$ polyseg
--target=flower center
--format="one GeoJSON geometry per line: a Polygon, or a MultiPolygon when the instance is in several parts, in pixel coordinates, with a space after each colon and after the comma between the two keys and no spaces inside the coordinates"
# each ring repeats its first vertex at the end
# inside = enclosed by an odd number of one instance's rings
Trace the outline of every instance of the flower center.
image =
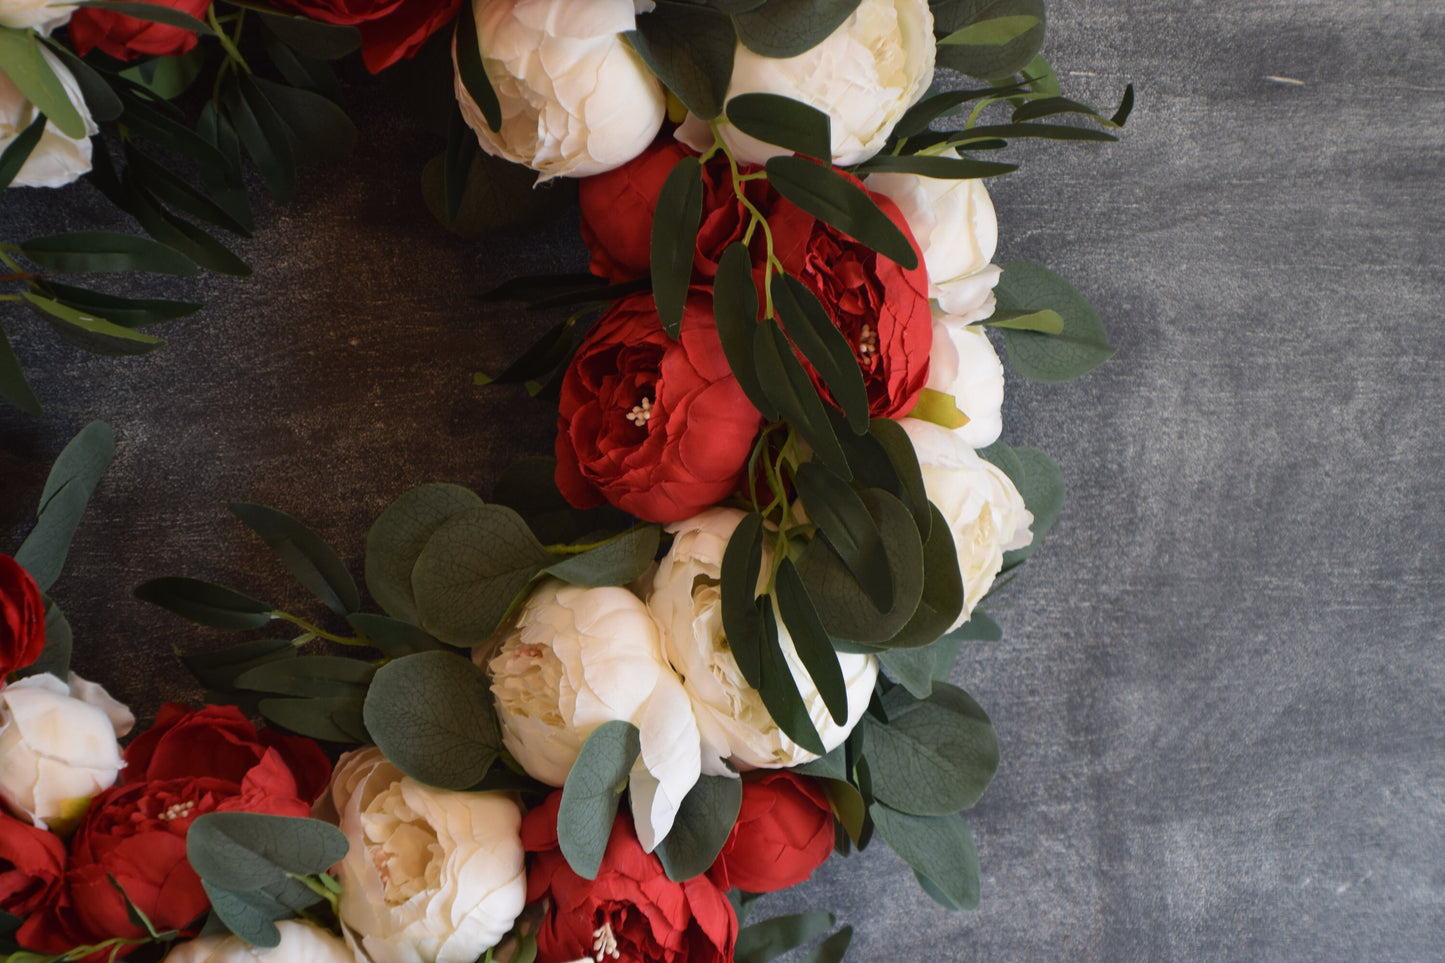
{"type": "Polygon", "coordinates": [[[652,417],[652,400],[644,396],[631,410],[626,416],[633,424],[640,428],[645,427],[652,417]]]}
{"type": "Polygon", "coordinates": [[[593,945],[594,957],[597,963],[602,963],[606,958],[617,959],[621,958],[617,942],[609,921],[604,921],[601,927],[594,931],[594,941],[593,945]]]}
{"type": "Polygon", "coordinates": [[[192,800],[182,802],[174,803],[158,816],[159,820],[170,821],[187,816],[195,807],[196,803],[192,800]]]}
{"type": "Polygon", "coordinates": [[[858,339],[858,351],[861,360],[865,361],[877,353],[878,345],[877,332],[866,323],[861,328],[858,339]]]}

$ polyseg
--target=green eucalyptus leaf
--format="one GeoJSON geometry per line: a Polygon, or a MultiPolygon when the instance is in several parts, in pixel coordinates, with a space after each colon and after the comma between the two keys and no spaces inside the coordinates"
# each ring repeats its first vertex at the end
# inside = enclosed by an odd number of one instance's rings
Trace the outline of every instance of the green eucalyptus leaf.
{"type": "Polygon", "coordinates": [[[946,683],[933,684],[930,695],[920,701],[901,690],[892,690],[884,704],[889,713],[886,724],[866,713],[860,726],[862,754],[869,760],[874,798],[901,812],[923,816],[944,816],[973,806],[985,791],[997,768],[999,758],[997,736],[986,713],[966,692],[946,683]]]}
{"type": "Polygon", "coordinates": [[[60,575],[73,538],[90,500],[115,452],[114,433],[105,422],[93,421],[85,426],[66,446],[53,464],[42,493],[35,526],[12,557],[27,570],[42,591],[47,591],[60,575]]]}
{"type": "Polygon", "coordinates": [[[185,577],[164,577],[144,582],[133,591],[137,598],[164,608],[193,622],[220,629],[245,630],[260,628],[272,621],[273,606],[216,584],[185,577]]]}
{"type": "Polygon", "coordinates": [[[664,181],[659,193],[652,222],[650,252],[653,294],[662,327],[671,339],[677,340],[688,295],[703,204],[702,168],[697,158],[689,156],[678,161],[664,181]]]}
{"type": "Polygon", "coordinates": [[[655,850],[669,879],[679,883],[701,875],[712,866],[736,824],[742,798],[742,781],[736,777],[702,775],[683,799],[671,829],[655,850]]]}
{"type": "Polygon", "coordinates": [[[637,29],[624,35],[650,70],[692,113],[705,120],[711,120],[721,113],[731,77],[736,43],[733,21],[717,11],[693,4],[659,0],[654,10],[637,18],[637,29]]]}
{"type": "Polygon", "coordinates": [[[825,939],[815,948],[800,958],[799,963],[839,963],[843,960],[850,945],[853,933],[852,926],[844,926],[837,932],[825,939]]]}
{"type": "Polygon", "coordinates": [[[1000,641],[1003,636],[1002,629],[995,620],[985,613],[975,609],[971,614],[970,619],[957,629],[947,635],[944,639],[961,642],[968,641],[978,641],[993,642],[1000,641]]]}
{"type": "Polygon", "coordinates": [[[229,932],[233,933],[252,946],[264,949],[277,947],[280,942],[280,933],[274,922],[294,915],[292,909],[263,892],[240,892],[213,885],[202,879],[202,885],[214,914],[229,932]]]}
{"type": "Polygon", "coordinates": [[[1003,335],[1007,356],[1012,367],[1025,378],[1046,383],[1058,383],[1078,377],[1112,357],[1114,353],[1098,315],[1084,297],[1060,276],[1039,265],[1028,262],[1015,262],[1005,267],[995,291],[999,310],[1029,312],[1052,310],[1063,319],[1062,332],[1054,336],[1033,331],[1005,329],[1003,335]]]}
{"type": "Polygon", "coordinates": [[[1004,469],[1024,499],[1026,507],[1034,517],[1031,527],[1032,539],[1028,546],[1005,553],[1004,568],[1011,567],[1023,561],[1040,545],[1060,514],[1066,497],[1066,487],[1061,470],[1048,454],[1035,448],[1012,449],[1013,457],[1004,469]]]}
{"type": "Polygon", "coordinates": [[[752,9],[733,16],[739,41],[753,52],[765,57],[786,58],[800,55],[814,47],[837,29],[859,6],[860,0],[770,0],[752,9]]]}
{"type": "Polygon", "coordinates": [[[778,410],[763,389],[756,366],[754,350],[759,307],[758,295],[751,269],[751,260],[746,245],[735,241],[724,252],[719,261],[713,289],[713,308],[719,337],[730,367],[741,388],[753,404],[768,422],[778,419],[778,410]]]}
{"type": "Polygon", "coordinates": [[[546,567],[544,571],[555,577],[572,584],[592,587],[624,585],[641,576],[655,560],[660,541],[661,525],[641,525],[585,552],[569,556],[546,567]]]}
{"type": "Polygon", "coordinates": [[[984,79],[1004,78],[1023,70],[1037,54],[1042,44],[1046,28],[1044,0],[936,0],[932,4],[935,33],[941,38],[937,53],[937,65],[984,79]]]}
{"type": "Polygon", "coordinates": [[[29,665],[15,672],[15,676],[20,678],[44,674],[54,675],[63,681],[68,680],[70,663],[73,651],[73,630],[63,613],[53,600],[46,596],[46,605],[44,625],[44,645],[40,657],[29,665]]]}
{"type": "Polygon", "coordinates": [[[878,834],[921,876],[930,880],[953,908],[972,909],[977,907],[980,894],[979,864],[976,848],[967,825],[959,816],[919,816],[902,813],[876,801],[868,809],[878,834]]]}
{"type": "Polygon", "coordinates": [[[729,99],[726,105],[726,120],[743,133],[756,139],[827,163],[831,161],[831,120],[827,114],[810,105],[781,95],[766,93],[745,93],[729,99]]]}
{"type": "Polygon", "coordinates": [[[878,206],[868,193],[834,169],[797,156],[772,157],[766,164],[769,183],[785,198],[803,210],[910,270],[918,266],[918,255],[913,245],[903,232],[878,206]]]}
{"type": "Polygon", "coordinates": [[[375,521],[367,535],[365,553],[365,581],[371,595],[389,615],[415,624],[419,617],[412,582],[413,570],[417,560],[432,535],[447,520],[465,510],[482,506],[483,500],[468,489],[450,484],[428,484],[410,490],[393,502],[375,521]]]}
{"type": "Polygon", "coordinates": [[[811,911],[788,916],[776,917],[746,926],[739,931],[734,954],[734,963],[766,963],[817,938],[832,928],[835,923],[833,914],[820,911],[811,911]]]}
{"type": "Polygon", "coordinates": [[[1042,21],[1036,17],[1024,15],[1016,15],[977,21],[961,28],[938,40],[938,45],[949,45],[995,47],[1005,46],[1022,37],[1031,30],[1042,25],[1042,21]]]}
{"type": "Polygon", "coordinates": [[[237,502],[229,506],[231,513],[263,539],[293,576],[337,614],[344,615],[356,612],[360,607],[360,595],[354,580],[343,561],[314,531],[287,513],[257,504],[237,502]]]}
{"type": "Polygon", "coordinates": [[[860,365],[851,345],[813,292],[801,281],[784,273],[773,275],[771,287],[774,308],[789,338],[813,366],[836,403],[846,415],[848,425],[854,434],[864,434],[869,424],[869,400],[860,365]]]}
{"type": "Polygon", "coordinates": [[[197,267],[189,259],[169,248],[148,238],[106,231],[79,231],[28,240],[19,245],[23,254],[45,269],[65,273],[123,273],[140,271],[185,276],[197,274],[197,267]]]}
{"type": "Polygon", "coordinates": [[[557,829],[560,850],[574,872],[587,879],[596,879],[610,837],[619,802],[630,772],[640,753],[640,734],[635,726],[625,721],[615,720],[601,724],[588,735],[566,779],[558,812],[557,829]]]}
{"type": "Polygon", "coordinates": [[[936,507],[930,503],[932,518],[929,535],[923,544],[923,586],[918,606],[909,622],[890,641],[891,645],[899,647],[927,646],[948,632],[963,610],[965,594],[956,547],[946,519],[936,507]]]}
{"type": "Polygon", "coordinates": [[[63,134],[75,140],[84,140],[89,134],[85,122],[66,90],[49,59],[43,53],[43,45],[36,31],[0,26],[0,64],[4,64],[4,72],[16,89],[63,134]]]}

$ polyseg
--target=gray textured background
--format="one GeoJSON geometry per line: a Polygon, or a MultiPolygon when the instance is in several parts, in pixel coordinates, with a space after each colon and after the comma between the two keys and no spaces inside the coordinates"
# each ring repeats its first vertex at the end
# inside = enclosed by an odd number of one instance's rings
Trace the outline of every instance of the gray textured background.
{"type": "MultiPolygon", "coordinates": [[[[825,866],[815,882],[771,905],[829,907],[857,927],[856,960],[1439,960],[1445,952],[1445,623],[1442,506],[1445,501],[1445,241],[1445,12],[1437,0],[1243,0],[1227,4],[1149,0],[1053,0],[1048,50],[1070,93],[1110,103],[1128,79],[1138,84],[1139,106],[1120,146],[1030,150],[1032,164],[994,187],[1003,233],[1001,259],[1038,259],[1072,279],[1100,308],[1120,353],[1080,383],[1057,387],[1010,384],[1005,440],[1049,449],[1069,479],[1070,502],[1050,541],[1003,598],[1004,642],[966,650],[957,677],[994,715],[1005,755],[997,780],[972,816],[984,870],[983,908],[965,916],[936,909],[886,848],[825,866]]],[[[410,484],[445,479],[484,488],[512,455],[550,447],[548,413],[516,392],[474,390],[468,375],[516,352],[540,322],[472,302],[470,295],[515,272],[576,268],[582,252],[569,223],[473,245],[444,236],[420,206],[419,163],[439,147],[374,86],[359,99],[373,101],[354,162],[308,178],[291,208],[263,208],[258,236],[239,248],[258,267],[256,281],[211,278],[177,285],[211,302],[203,316],[170,324],[166,350],[141,359],[95,360],[58,345],[36,320],[5,317],[49,414],[34,420],[0,410],[0,546],[14,549],[50,457],[90,417],[112,421],[121,446],[56,592],[78,629],[78,667],[145,711],[166,697],[195,697],[166,657],[170,647],[219,641],[128,597],[140,579],[186,572],[303,605],[255,542],[224,511],[229,499],[262,501],[300,514],[358,561],[366,523],[410,484]]],[[[106,226],[108,214],[88,186],[55,193],[9,191],[0,201],[5,239],[66,226],[106,226]]]]}

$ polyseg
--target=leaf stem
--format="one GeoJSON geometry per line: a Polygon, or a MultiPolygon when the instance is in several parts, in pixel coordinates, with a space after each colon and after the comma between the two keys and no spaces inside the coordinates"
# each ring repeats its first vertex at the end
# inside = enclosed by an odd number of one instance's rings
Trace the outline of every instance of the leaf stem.
{"type": "Polygon", "coordinates": [[[246,60],[239,51],[238,44],[247,11],[243,7],[236,18],[234,37],[227,34],[220,22],[213,3],[207,10],[207,21],[214,32],[218,41],[225,52],[229,62],[238,65],[249,75],[253,72],[246,60]]]}
{"type": "Polygon", "coordinates": [[[289,613],[279,610],[274,610],[269,613],[271,618],[286,621],[301,629],[306,633],[340,644],[352,646],[370,646],[369,642],[358,636],[341,636],[327,631],[316,625],[289,613]]]}

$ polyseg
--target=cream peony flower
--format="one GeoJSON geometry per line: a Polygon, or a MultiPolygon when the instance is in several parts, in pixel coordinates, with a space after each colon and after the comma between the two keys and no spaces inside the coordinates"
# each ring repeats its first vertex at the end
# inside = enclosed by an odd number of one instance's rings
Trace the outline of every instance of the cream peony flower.
{"type": "Polygon", "coordinates": [[[429,787],[401,774],[374,746],[343,755],[333,774],[329,790],[317,804],[317,816],[337,823],[348,839],[350,850],[334,871],[342,887],[339,915],[358,951],[356,960],[374,963],[471,963],[505,937],[525,905],[525,856],[520,837],[521,811],[509,794],[458,792],[429,787]]]}
{"type": "Polygon", "coordinates": [[[562,786],[588,735],[605,721],[631,721],[640,731],[641,752],[629,779],[629,792],[638,839],[649,853],[668,833],[683,799],[699,778],[701,762],[699,730],[683,685],[665,659],[658,627],[641,600],[623,587],[583,588],[549,579],[530,595],[515,627],[506,634],[495,654],[476,653],[489,670],[505,746],[531,776],[552,786],[562,786]]]}
{"type": "MultiPolygon", "coordinates": [[[[88,138],[99,132],[72,72],[49,50],[42,46],[41,54],[54,70],[69,98],[79,112],[86,126],[87,138],[77,139],[67,136],[48,121],[39,140],[12,182],[14,186],[41,187],[59,187],[73,182],[91,169],[92,146],[88,138]]],[[[0,64],[0,153],[36,119],[37,112],[5,73],[0,64]]],[[[0,24],[4,21],[5,0],[0,0],[0,24]]]]}
{"type": "MultiPolygon", "coordinates": [[[[935,55],[932,15],[927,0],[863,0],[853,14],[817,46],[795,57],[778,59],[761,56],[738,44],[727,98],[747,93],[772,93],[803,102],[830,115],[834,164],[841,166],[856,164],[878,152],[904,112],[924,94],[932,79],[935,55]]],[[[754,139],[723,122],[718,129],[729,150],[740,160],[758,165],[787,151],[754,139]]],[[[676,133],[679,140],[702,152],[714,142],[708,123],[690,115],[676,133]]]]}
{"type": "Polygon", "coordinates": [[[79,821],[92,797],[114,784],[124,764],[117,739],[131,730],[135,720],[129,710],[107,694],[103,688],[71,673],[69,684],[50,673],[28,677],[0,688],[0,798],[12,811],[40,827],[65,833],[79,821]]]}
{"type": "Polygon", "coordinates": [[[938,179],[900,173],[869,174],[864,183],[871,190],[887,195],[898,205],[922,251],[929,279],[929,296],[961,325],[988,318],[995,311],[993,291],[1002,271],[990,262],[997,248],[998,228],[995,210],[982,179],[938,179]]]}
{"type": "MultiPolygon", "coordinates": [[[[775,725],[758,694],[743,678],[723,632],[720,593],[721,563],[728,541],[745,513],[734,509],[714,508],[668,528],[676,536],[654,577],[647,604],[663,630],[665,649],[693,704],[703,742],[703,771],[717,776],[730,773],[725,760],[740,768],[780,768],[801,764],[817,757],[795,743],[775,725]]],[[[847,687],[848,711],[846,726],[835,723],[799,658],[785,628],[780,625],[780,645],[825,748],[831,750],[845,740],[869,704],[878,669],[874,657],[843,652],[838,655],[847,687]]]]}
{"type": "Polygon", "coordinates": [[[1004,367],[983,328],[961,324],[935,307],[929,377],[926,387],[953,396],[957,407],[970,420],[955,432],[971,449],[984,448],[996,442],[1001,435],[1004,386],[1004,367]]]}
{"type": "Polygon", "coordinates": [[[636,27],[633,0],[472,0],[484,68],[499,99],[502,121],[499,131],[492,131],[456,72],[454,87],[464,116],[485,151],[538,170],[540,182],[556,176],[584,177],[617,168],[642,152],[654,139],[666,114],[663,88],[620,34],[636,27]]]}
{"type": "Polygon", "coordinates": [[[64,3],[57,0],[0,0],[0,27],[7,27],[19,30],[34,29],[45,35],[67,22],[76,9],[75,3],[64,3]]]}
{"type": "Polygon", "coordinates": [[[1017,489],[1005,473],[979,456],[959,432],[907,417],[900,422],[912,441],[920,463],[926,493],[948,522],[958,556],[965,592],[965,606],[953,629],[963,624],[994,582],[1003,562],[1003,552],[1023,548],[1031,544],[1033,518],[1017,489]]]}
{"type": "Polygon", "coordinates": [[[255,947],[234,935],[202,937],[178,944],[164,957],[164,963],[253,963],[258,960],[279,963],[355,963],[356,957],[343,940],[314,924],[295,920],[284,920],[275,923],[281,935],[278,946],[268,949],[255,947]]]}

